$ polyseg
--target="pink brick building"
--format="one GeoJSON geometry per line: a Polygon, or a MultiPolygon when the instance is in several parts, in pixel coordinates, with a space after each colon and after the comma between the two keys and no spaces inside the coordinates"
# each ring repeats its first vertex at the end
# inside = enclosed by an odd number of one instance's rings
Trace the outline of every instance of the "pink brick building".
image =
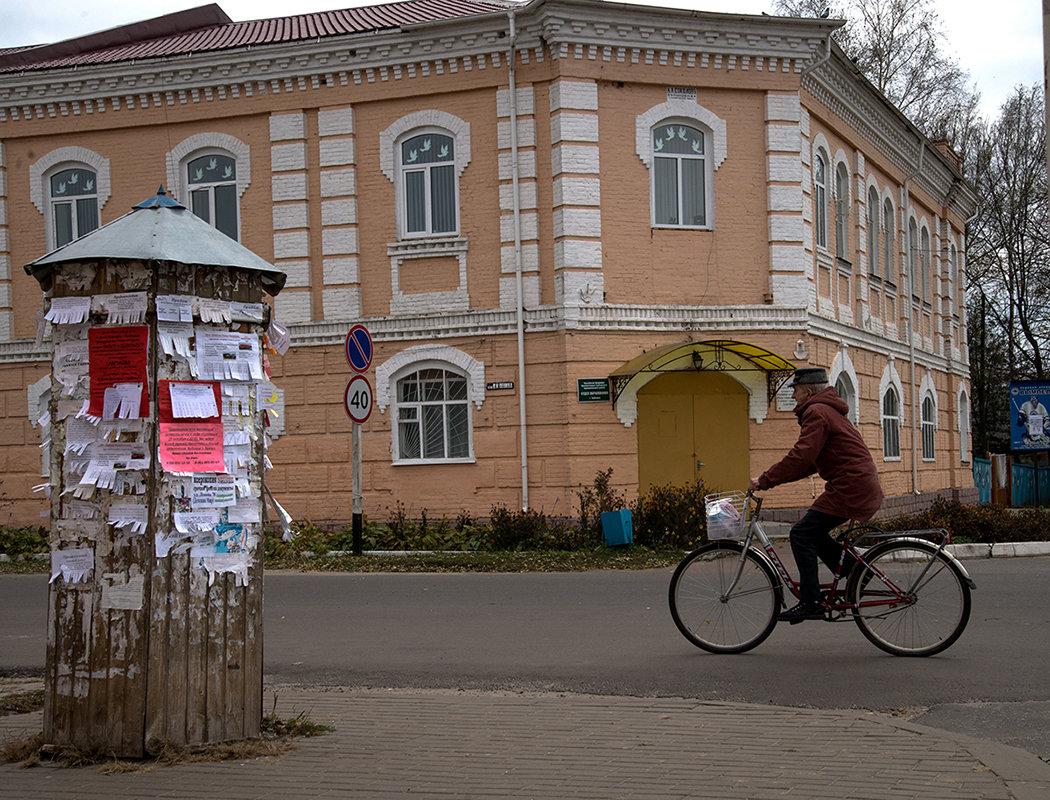
{"type": "MultiPolygon", "coordinates": [[[[965,223],[976,203],[950,151],[926,139],[864,79],[829,39],[836,21],[727,15],[572,0],[509,3],[498,0],[410,0],[385,6],[237,24],[212,5],[66,42],[0,53],[0,522],[37,523],[47,504],[30,490],[42,480],[36,404],[50,367],[39,285],[21,269],[31,260],[120,216],[162,184],[177,199],[289,275],[273,312],[291,330],[291,349],[272,360],[274,382],[284,391],[283,434],[271,448],[267,485],[297,518],[340,521],[350,518],[350,423],[342,403],[349,372],[342,343],[352,323],[368,325],[376,345],[370,372],[376,407],[363,429],[364,513],[383,519],[399,501],[410,514],[486,516],[494,503],[572,516],[576,489],[608,467],[627,494],[700,475],[712,489],[740,488],[795,441],[796,420],[775,387],[790,364],[826,366],[879,464],[888,506],[971,489],[968,368],[962,270],[965,223]]],[[[818,488],[807,481],[769,493],[772,506],[802,507],[818,488]]]]}

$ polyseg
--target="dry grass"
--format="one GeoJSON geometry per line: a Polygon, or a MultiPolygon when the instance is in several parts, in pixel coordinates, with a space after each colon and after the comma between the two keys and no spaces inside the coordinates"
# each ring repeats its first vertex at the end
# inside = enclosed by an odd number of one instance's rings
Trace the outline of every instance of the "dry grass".
{"type": "Polygon", "coordinates": [[[0,716],[29,713],[42,709],[44,704],[44,689],[22,692],[0,696],[0,716]]]}
{"type": "Polygon", "coordinates": [[[6,742],[0,745],[0,763],[16,763],[23,768],[35,766],[44,758],[59,766],[71,768],[97,767],[99,772],[106,774],[141,773],[153,771],[157,768],[187,763],[237,761],[275,758],[296,749],[294,737],[317,736],[334,729],[310,721],[303,713],[285,721],[271,714],[264,717],[261,737],[202,746],[188,747],[166,739],[151,739],[146,745],[147,757],[140,759],[119,758],[103,745],[88,747],[58,747],[45,745],[41,733],[6,742]]]}

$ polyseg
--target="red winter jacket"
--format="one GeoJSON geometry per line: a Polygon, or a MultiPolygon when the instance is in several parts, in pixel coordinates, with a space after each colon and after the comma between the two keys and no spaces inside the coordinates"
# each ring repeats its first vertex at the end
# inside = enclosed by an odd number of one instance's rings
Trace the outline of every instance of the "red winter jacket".
{"type": "Polygon", "coordinates": [[[817,473],[826,483],[825,490],[812,504],[811,509],[856,520],[869,520],[881,505],[883,496],[875,464],[860,434],[847,417],[848,406],[832,387],[826,387],[795,408],[801,430],[798,441],[783,459],[765,471],[758,479],[759,487],[764,490],[817,473]]]}

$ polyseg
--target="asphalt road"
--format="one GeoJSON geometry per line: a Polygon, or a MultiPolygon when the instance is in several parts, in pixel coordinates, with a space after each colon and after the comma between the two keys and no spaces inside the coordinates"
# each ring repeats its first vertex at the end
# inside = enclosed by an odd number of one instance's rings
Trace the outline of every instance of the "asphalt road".
{"type": "MultiPolygon", "coordinates": [[[[922,659],[895,658],[871,646],[851,622],[778,626],[769,640],[747,654],[719,657],[694,648],[676,631],[667,609],[666,594],[671,570],[542,574],[317,574],[267,573],[265,580],[265,670],[269,681],[358,686],[564,691],[635,696],[677,696],[795,706],[899,710],[923,723],[985,736],[1050,757],[1050,688],[1048,684],[1050,613],[1050,558],[971,560],[965,564],[977,584],[970,624],[960,641],[940,656],[922,659]]],[[[0,673],[43,670],[46,617],[46,577],[0,575],[0,673]]]]}

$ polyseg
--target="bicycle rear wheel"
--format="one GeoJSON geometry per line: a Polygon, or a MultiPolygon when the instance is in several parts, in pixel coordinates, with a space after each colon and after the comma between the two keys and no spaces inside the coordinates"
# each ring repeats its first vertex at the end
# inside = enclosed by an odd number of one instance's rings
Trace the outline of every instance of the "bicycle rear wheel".
{"type": "Polygon", "coordinates": [[[743,546],[738,542],[718,541],[707,545],[687,555],[675,570],[669,588],[669,602],[672,618],[683,635],[696,646],[713,653],[739,653],[754,648],[768,637],[774,628],[782,602],[779,579],[765,560],[751,550],[746,553],[740,576],[734,584],[733,579],[739,568],[743,546]]]}
{"type": "Polygon", "coordinates": [[[857,565],[850,577],[847,596],[855,605],[854,620],[865,637],[880,649],[898,656],[928,656],[941,652],[957,640],[967,625],[971,608],[971,598],[969,585],[954,563],[933,545],[926,542],[897,540],[878,545],[864,555],[864,563],[857,565]]]}

